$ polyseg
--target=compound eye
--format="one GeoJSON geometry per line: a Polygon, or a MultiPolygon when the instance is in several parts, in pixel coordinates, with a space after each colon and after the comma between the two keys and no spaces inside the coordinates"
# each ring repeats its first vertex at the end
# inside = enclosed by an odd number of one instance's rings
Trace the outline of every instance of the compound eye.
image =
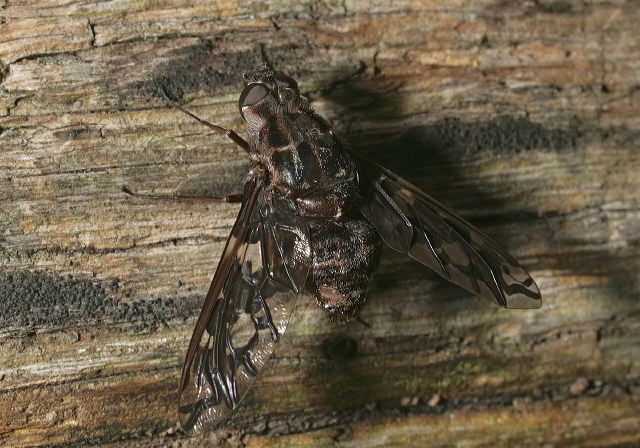
{"type": "Polygon", "coordinates": [[[282,73],[278,72],[276,73],[275,74],[275,78],[278,85],[280,87],[292,89],[296,91],[298,91],[298,86],[296,81],[292,78],[282,73]]]}
{"type": "Polygon", "coordinates": [[[244,88],[240,96],[239,101],[239,107],[241,112],[244,107],[252,106],[256,104],[266,97],[269,92],[268,86],[260,83],[253,83],[244,88]]]}

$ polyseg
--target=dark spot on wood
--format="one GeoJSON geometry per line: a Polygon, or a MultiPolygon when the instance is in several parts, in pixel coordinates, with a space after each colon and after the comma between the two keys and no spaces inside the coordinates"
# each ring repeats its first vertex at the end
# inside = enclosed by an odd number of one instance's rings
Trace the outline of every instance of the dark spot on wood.
{"type": "Polygon", "coordinates": [[[279,31],[281,29],[281,25],[278,22],[278,16],[276,15],[270,17],[270,20],[275,30],[279,31]]]}
{"type": "Polygon", "coordinates": [[[99,137],[100,133],[100,129],[93,129],[85,127],[73,127],[69,128],[65,128],[54,132],[53,134],[56,139],[62,141],[74,140],[82,138],[90,139],[99,137]]]}
{"type": "MultiPolygon", "coordinates": [[[[148,98],[164,98],[164,90],[173,99],[180,100],[185,96],[202,90],[212,93],[221,86],[236,85],[241,86],[242,73],[253,69],[261,64],[259,51],[245,50],[236,52],[222,51],[214,45],[196,45],[177,50],[169,62],[159,69],[157,76],[150,80],[134,84],[133,89],[137,95],[148,98]]],[[[129,93],[123,92],[123,96],[129,93]]]]}
{"type": "Polygon", "coordinates": [[[327,359],[337,361],[353,358],[357,351],[358,345],[356,341],[349,336],[343,335],[338,335],[324,340],[322,344],[323,351],[327,359]]]}
{"type": "MultiPolygon", "coordinates": [[[[127,302],[118,301],[111,297],[102,285],[85,280],[34,271],[17,271],[0,274],[0,328],[18,328],[41,326],[65,326],[98,321],[102,323],[136,323],[139,330],[154,328],[171,319],[189,317],[196,314],[199,300],[179,300],[160,298],[127,302]]],[[[114,281],[110,281],[108,286],[113,290],[114,281]]]]}
{"type": "Polygon", "coordinates": [[[525,118],[516,118],[509,116],[503,116],[483,122],[465,123],[456,118],[447,118],[432,125],[413,128],[407,132],[405,137],[434,151],[477,152],[488,150],[489,151],[509,153],[535,149],[546,151],[576,149],[576,141],[585,133],[577,126],[572,126],[568,128],[549,128],[525,118]]]}
{"type": "Polygon", "coordinates": [[[5,64],[0,58],[0,83],[1,85],[4,81],[9,72],[9,64],[5,64]]]}
{"type": "Polygon", "coordinates": [[[535,1],[533,7],[537,12],[552,14],[561,14],[571,12],[574,6],[569,2],[563,1],[548,2],[542,1],[535,1]]]}

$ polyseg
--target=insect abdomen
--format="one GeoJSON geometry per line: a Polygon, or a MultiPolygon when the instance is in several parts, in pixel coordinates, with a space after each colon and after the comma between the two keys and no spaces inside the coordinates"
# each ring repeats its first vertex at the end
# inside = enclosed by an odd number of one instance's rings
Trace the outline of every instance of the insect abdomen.
{"type": "Polygon", "coordinates": [[[366,220],[344,218],[337,221],[323,221],[312,226],[310,236],[313,253],[312,271],[313,291],[320,306],[326,310],[333,321],[345,322],[354,318],[363,304],[381,253],[381,241],[376,231],[366,220]]]}

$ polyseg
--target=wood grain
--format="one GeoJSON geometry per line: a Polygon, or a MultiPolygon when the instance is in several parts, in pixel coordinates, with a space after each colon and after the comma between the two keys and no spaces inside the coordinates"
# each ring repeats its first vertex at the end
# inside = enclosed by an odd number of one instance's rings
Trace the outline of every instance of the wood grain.
{"type": "Polygon", "coordinates": [[[640,444],[640,120],[640,6],[637,2],[573,1],[384,2],[344,1],[265,2],[213,1],[101,2],[0,0],[0,446],[251,446],[634,446],[640,444]],[[211,122],[244,132],[237,105],[242,73],[257,68],[266,60],[295,77],[314,107],[344,133],[354,148],[413,182],[496,238],[530,270],[544,294],[542,310],[506,311],[474,298],[400,255],[387,250],[359,323],[333,326],[310,298],[300,301],[285,340],[239,410],[222,427],[190,440],[176,430],[176,391],[181,362],[197,314],[238,206],[161,203],[130,198],[121,192],[121,185],[156,194],[205,187],[216,193],[238,193],[247,170],[243,151],[166,105],[161,93],[164,88],[211,122]]]}

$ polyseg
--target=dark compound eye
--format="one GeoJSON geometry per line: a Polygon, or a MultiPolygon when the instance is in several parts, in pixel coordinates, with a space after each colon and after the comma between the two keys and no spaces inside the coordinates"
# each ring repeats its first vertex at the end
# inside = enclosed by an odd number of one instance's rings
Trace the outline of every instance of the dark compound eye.
{"type": "Polygon", "coordinates": [[[282,73],[278,72],[276,73],[275,74],[275,78],[277,83],[279,87],[289,88],[298,91],[298,86],[296,81],[292,78],[282,73]]]}
{"type": "Polygon", "coordinates": [[[255,83],[249,85],[245,87],[240,96],[239,101],[239,107],[241,112],[243,107],[251,106],[256,104],[264,98],[266,97],[270,90],[263,84],[259,83],[255,83]]]}

